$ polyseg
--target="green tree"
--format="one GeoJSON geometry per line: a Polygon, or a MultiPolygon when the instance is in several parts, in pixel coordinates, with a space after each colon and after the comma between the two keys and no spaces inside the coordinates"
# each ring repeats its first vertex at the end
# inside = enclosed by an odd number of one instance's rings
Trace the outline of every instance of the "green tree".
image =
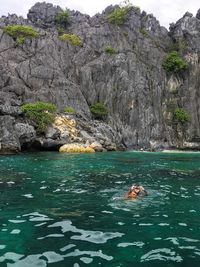
{"type": "Polygon", "coordinates": [[[22,44],[24,43],[26,39],[31,39],[39,37],[39,35],[38,31],[37,31],[30,26],[24,25],[10,25],[3,28],[4,32],[11,36],[13,39],[18,40],[16,41],[20,44],[22,44]]]}
{"type": "Polygon", "coordinates": [[[178,73],[179,72],[187,69],[188,68],[188,64],[185,60],[181,58],[177,51],[172,51],[172,52],[168,54],[163,63],[163,68],[168,72],[178,73]]]}
{"type": "Polygon", "coordinates": [[[76,114],[76,112],[74,108],[72,107],[66,107],[64,110],[64,112],[71,114],[76,114]]]}
{"type": "Polygon", "coordinates": [[[109,54],[116,54],[117,52],[115,49],[110,46],[109,46],[105,48],[105,52],[109,54]]]}
{"type": "Polygon", "coordinates": [[[83,44],[82,40],[81,40],[80,36],[74,34],[70,34],[64,33],[66,34],[63,34],[60,36],[59,37],[60,40],[64,41],[68,41],[71,45],[76,46],[82,46],[83,44]]]}
{"type": "Polygon", "coordinates": [[[107,17],[109,22],[113,24],[120,25],[124,24],[127,19],[129,11],[131,10],[131,6],[127,5],[127,6],[115,8],[113,12],[111,12],[111,14],[107,17]]]}
{"type": "Polygon", "coordinates": [[[66,28],[70,23],[70,14],[68,10],[67,9],[59,13],[58,14],[55,19],[56,24],[60,26],[61,27],[62,27],[66,28]]]}
{"type": "Polygon", "coordinates": [[[35,103],[31,103],[25,104],[22,106],[22,110],[27,118],[28,118],[33,122],[35,123],[38,133],[44,133],[46,129],[54,120],[55,119],[56,107],[55,105],[51,103],[37,102],[35,103]]]}
{"type": "Polygon", "coordinates": [[[189,121],[190,120],[190,116],[186,110],[182,108],[176,108],[173,114],[174,122],[180,123],[183,124],[189,121]]]}
{"type": "Polygon", "coordinates": [[[104,119],[106,118],[108,114],[108,110],[106,106],[102,103],[100,102],[98,102],[94,104],[90,107],[90,110],[92,114],[95,119],[104,119]]]}

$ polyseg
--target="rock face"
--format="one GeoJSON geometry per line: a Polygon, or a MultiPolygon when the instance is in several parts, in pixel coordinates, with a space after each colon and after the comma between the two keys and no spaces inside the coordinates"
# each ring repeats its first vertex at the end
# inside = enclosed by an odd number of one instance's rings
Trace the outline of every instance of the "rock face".
{"type": "Polygon", "coordinates": [[[152,16],[133,7],[129,13],[127,20],[120,26],[109,23],[107,17],[116,7],[110,6],[101,14],[90,17],[74,11],[70,11],[70,23],[65,27],[65,32],[79,35],[83,43],[83,46],[74,46],[68,42],[60,41],[55,18],[62,11],[60,7],[45,3],[36,3],[30,10],[26,19],[12,15],[0,18],[0,52],[1,56],[0,67],[0,129],[1,151],[19,151],[24,144],[37,142],[43,148],[59,147],[63,144],[71,142],[98,142],[105,150],[115,150],[119,148],[150,148],[155,149],[173,147],[200,147],[200,47],[200,10],[195,18],[190,12],[185,14],[176,24],[172,24],[169,32],[152,16]],[[41,101],[54,103],[61,114],[66,107],[73,107],[76,111],[75,123],[78,125],[73,140],[69,127],[63,130],[55,123],[43,137],[36,137],[31,125],[26,126],[25,137],[22,129],[21,135],[17,135],[17,130],[20,124],[27,124],[21,113],[20,106],[24,103],[34,102],[41,101]],[[35,27],[40,33],[40,37],[32,40],[27,39],[24,44],[16,44],[16,41],[2,31],[5,25],[23,24],[35,27]],[[183,73],[167,73],[163,68],[163,60],[172,49],[178,49],[189,65],[189,69],[183,73]],[[92,120],[89,106],[97,102],[102,102],[107,106],[109,113],[106,122],[100,122],[92,120]],[[190,114],[190,121],[183,125],[179,125],[173,121],[173,112],[174,108],[183,108],[190,114]],[[106,53],[105,49],[109,46],[117,52],[113,54],[106,53]]]}
{"type": "Polygon", "coordinates": [[[54,6],[50,3],[46,3],[44,2],[42,3],[36,3],[29,11],[27,18],[35,25],[42,28],[46,28],[50,27],[55,26],[55,18],[58,13],[62,11],[62,9],[58,6],[54,6]]]}
{"type": "Polygon", "coordinates": [[[21,147],[22,148],[26,149],[27,148],[35,141],[36,137],[36,132],[33,126],[27,124],[21,123],[17,123],[16,122],[15,127],[16,134],[19,139],[21,147]]]}
{"type": "Polygon", "coordinates": [[[15,121],[13,117],[6,115],[4,116],[0,116],[0,126],[1,124],[0,131],[0,147],[1,153],[14,153],[20,151],[20,144],[15,131],[14,124],[15,121]]]}

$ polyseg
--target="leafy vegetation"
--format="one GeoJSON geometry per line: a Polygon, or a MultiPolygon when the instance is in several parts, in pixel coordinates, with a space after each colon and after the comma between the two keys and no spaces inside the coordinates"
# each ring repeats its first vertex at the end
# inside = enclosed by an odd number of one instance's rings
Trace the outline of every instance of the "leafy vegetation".
{"type": "Polygon", "coordinates": [[[141,28],[140,31],[140,33],[144,35],[146,37],[150,36],[149,35],[148,31],[144,28],[141,28]]]}
{"type": "Polygon", "coordinates": [[[116,54],[117,52],[115,49],[110,46],[109,46],[105,48],[105,52],[109,54],[116,54]]]}
{"type": "Polygon", "coordinates": [[[71,45],[76,46],[82,46],[83,44],[82,40],[81,40],[80,36],[74,34],[70,34],[64,33],[66,34],[62,34],[59,38],[60,38],[60,40],[64,41],[68,41],[71,45]]]}
{"type": "Polygon", "coordinates": [[[127,36],[129,36],[127,32],[123,32],[123,36],[127,38],[129,37],[127,36]]]}
{"type": "Polygon", "coordinates": [[[10,25],[3,28],[4,32],[6,33],[16,40],[19,44],[23,44],[25,42],[26,38],[31,39],[39,37],[39,33],[34,29],[30,26],[22,25],[10,25]]]}
{"type": "Polygon", "coordinates": [[[71,114],[76,114],[76,112],[74,108],[72,107],[66,107],[64,110],[64,112],[71,114]]]}
{"type": "Polygon", "coordinates": [[[173,52],[169,53],[163,63],[163,67],[167,72],[171,72],[176,73],[187,69],[188,67],[188,65],[186,61],[180,57],[177,51],[171,51],[173,52]]]}
{"type": "Polygon", "coordinates": [[[70,22],[70,15],[68,10],[67,9],[59,13],[58,14],[55,19],[57,26],[58,24],[61,28],[63,27],[67,27],[67,26],[70,22]]]}
{"type": "Polygon", "coordinates": [[[115,9],[114,10],[111,14],[107,17],[109,22],[113,24],[120,25],[124,24],[127,19],[129,11],[130,11],[132,7],[129,5],[127,5],[123,7],[119,7],[115,9]]]}
{"type": "Polygon", "coordinates": [[[54,104],[41,102],[37,102],[35,103],[31,103],[25,104],[22,106],[22,110],[28,118],[36,124],[36,126],[38,133],[44,133],[46,129],[49,124],[53,123],[55,116],[56,111],[56,107],[54,104]]]}
{"type": "Polygon", "coordinates": [[[108,110],[106,106],[102,103],[101,102],[97,102],[97,103],[91,106],[90,109],[91,112],[95,119],[100,119],[100,120],[105,118],[108,114],[108,110]]]}
{"type": "Polygon", "coordinates": [[[65,29],[64,28],[59,26],[58,28],[57,26],[57,30],[59,34],[60,35],[61,35],[65,33],[65,29]]]}
{"type": "Polygon", "coordinates": [[[187,111],[182,108],[176,108],[173,114],[174,121],[179,123],[183,124],[189,121],[190,119],[190,117],[187,111]]]}
{"type": "Polygon", "coordinates": [[[178,40],[172,44],[169,49],[169,51],[176,51],[182,53],[186,50],[188,46],[186,41],[184,40],[178,40]]]}

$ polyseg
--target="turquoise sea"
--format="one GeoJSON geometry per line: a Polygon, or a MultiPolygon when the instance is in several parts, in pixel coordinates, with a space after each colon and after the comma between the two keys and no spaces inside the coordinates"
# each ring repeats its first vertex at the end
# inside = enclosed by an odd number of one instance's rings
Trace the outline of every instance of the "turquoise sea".
{"type": "Polygon", "coordinates": [[[17,267],[41,267],[45,266],[60,267],[100,266],[107,267],[170,267],[174,266],[195,267],[200,266],[200,153],[160,153],[128,152],[85,154],[61,154],[54,152],[34,153],[0,157],[0,266],[17,267]],[[149,193],[147,197],[133,201],[124,200],[124,194],[133,183],[138,183],[144,186],[149,193]]]}

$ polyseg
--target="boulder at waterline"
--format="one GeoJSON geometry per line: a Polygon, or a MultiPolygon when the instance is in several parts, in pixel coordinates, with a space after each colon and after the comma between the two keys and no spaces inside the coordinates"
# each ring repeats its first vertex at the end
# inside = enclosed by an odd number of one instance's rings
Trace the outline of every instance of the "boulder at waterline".
{"type": "Polygon", "coordinates": [[[59,152],[72,153],[94,153],[95,151],[92,147],[88,146],[86,146],[83,144],[66,144],[62,146],[61,146],[59,150],[59,152]]]}

